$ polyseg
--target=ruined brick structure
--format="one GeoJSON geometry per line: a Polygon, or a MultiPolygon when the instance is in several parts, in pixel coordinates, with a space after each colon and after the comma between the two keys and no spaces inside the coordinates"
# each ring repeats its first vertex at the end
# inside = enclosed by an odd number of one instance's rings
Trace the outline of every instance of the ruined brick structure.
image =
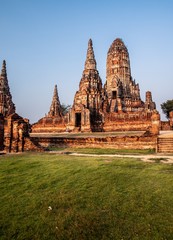
{"type": "Polygon", "coordinates": [[[18,115],[15,111],[15,106],[12,100],[12,96],[11,95],[7,77],[6,64],[5,59],[3,62],[2,69],[0,77],[0,151],[4,150],[6,152],[21,152],[29,146],[29,148],[35,149],[39,150],[40,148],[34,144],[32,142],[29,136],[29,129],[30,127],[28,119],[25,119],[18,115]]]}
{"type": "Polygon", "coordinates": [[[4,148],[5,152],[20,152],[24,151],[24,138],[27,137],[28,137],[29,129],[28,130],[29,123],[28,125],[28,120],[24,119],[17,114],[15,113],[12,114],[5,118],[4,125],[4,148]]]}
{"type": "Polygon", "coordinates": [[[139,85],[134,82],[136,81],[132,79],[131,72],[129,55],[128,51],[126,47],[121,39],[116,39],[112,44],[108,52],[107,59],[107,63],[106,82],[105,87],[107,94],[109,105],[109,112],[139,112],[147,109],[151,111],[156,108],[155,104],[152,100],[151,92],[146,92],[146,102],[144,103],[141,101],[139,85]]]}
{"type": "Polygon", "coordinates": [[[172,131],[173,129],[173,112],[172,110],[169,114],[170,120],[170,127],[172,131]]]}
{"type": "Polygon", "coordinates": [[[11,95],[9,86],[8,81],[6,67],[6,63],[4,59],[3,63],[0,78],[0,113],[5,117],[11,114],[15,113],[15,106],[12,100],[12,96],[11,95]]]}
{"type": "MultiPolygon", "coordinates": [[[[55,85],[52,102],[48,114],[36,123],[32,125],[32,133],[38,133],[80,132],[94,132],[103,131],[107,132],[114,131],[134,131],[138,130],[147,132],[141,137],[141,143],[143,136],[145,141],[149,137],[159,134],[160,120],[160,116],[156,109],[155,103],[153,102],[151,92],[147,91],[145,102],[141,100],[139,86],[131,76],[130,60],[128,50],[121,39],[116,39],[109,48],[107,56],[106,75],[106,81],[103,86],[98,70],[93,48],[92,40],[89,39],[86,59],[81,79],[79,84],[79,88],[75,95],[73,104],[69,112],[64,116],[58,95],[57,85],[55,85]]],[[[39,138],[35,139],[29,136],[30,128],[29,121],[19,116],[15,111],[15,106],[12,99],[8,83],[6,68],[6,63],[4,60],[0,77],[0,150],[4,150],[7,152],[15,152],[27,150],[34,150],[41,151],[42,147],[39,143],[39,138]]],[[[115,146],[112,142],[116,139],[106,138],[104,145],[109,142],[115,146]]],[[[170,119],[171,127],[173,124],[173,113],[170,119]]],[[[100,140],[94,140],[92,138],[88,141],[95,141],[98,145],[100,140]]],[[[155,137],[151,141],[155,146],[155,137]]],[[[53,142],[54,140],[50,138],[48,142],[53,142]]],[[[74,140],[74,145],[77,141],[80,144],[78,140],[74,140]]],[[[69,144],[73,140],[68,140],[69,144]]],[[[84,142],[86,145],[86,141],[80,140],[84,142]]]]}
{"type": "Polygon", "coordinates": [[[57,85],[55,85],[53,96],[52,102],[50,108],[50,110],[48,114],[48,117],[55,117],[59,119],[60,121],[62,118],[62,111],[60,103],[58,94],[57,85]]]}
{"type": "Polygon", "coordinates": [[[70,111],[68,121],[69,119],[68,127],[70,130],[89,131],[99,131],[102,126],[101,127],[102,122],[101,113],[102,115],[103,106],[102,106],[104,94],[103,93],[102,82],[98,72],[92,44],[92,40],[90,39],[88,43],[87,58],[86,56],[85,66],[80,83],[79,84],[79,89],[76,93],[74,98],[74,102],[71,110],[70,111]]]}
{"type": "Polygon", "coordinates": [[[130,62],[129,55],[127,49],[121,39],[116,39],[112,44],[108,51],[107,60],[106,82],[105,86],[107,94],[109,105],[109,111],[112,112],[124,111],[129,112],[134,111],[138,111],[139,108],[143,108],[142,103],[140,98],[140,94],[139,85],[135,83],[131,76],[130,62]]]}
{"type": "Polygon", "coordinates": [[[2,68],[0,76],[0,150],[3,150],[4,148],[4,126],[5,118],[8,118],[9,115],[15,113],[15,106],[12,100],[12,96],[11,95],[9,86],[8,81],[6,67],[6,63],[4,59],[2,66],[2,68]]]}
{"type": "MultiPolygon", "coordinates": [[[[156,110],[156,106],[152,99],[151,92],[147,91],[146,94],[146,98],[145,102],[141,101],[139,84],[137,84],[131,75],[130,60],[128,51],[122,40],[118,38],[113,42],[108,51],[107,57],[106,76],[106,83],[103,85],[97,69],[97,65],[94,53],[92,41],[91,39],[89,40],[85,64],[81,80],[80,79],[79,88],[74,97],[74,101],[72,107],[66,116],[63,116],[60,112],[60,105],[58,96],[54,93],[56,96],[53,101],[48,115],[41,119],[31,127],[34,133],[49,132],[56,132],[69,131],[76,132],[81,131],[81,132],[114,131],[122,131],[141,130],[154,132],[156,128],[152,128],[154,120],[153,121],[154,116],[158,122],[159,115],[156,110]],[[55,102],[56,102],[58,110],[55,110],[55,102]]],[[[154,134],[158,134],[157,130],[154,134]]]]}
{"type": "Polygon", "coordinates": [[[147,130],[152,128],[152,115],[156,116],[157,113],[155,104],[152,100],[151,92],[146,92],[146,99],[144,103],[141,99],[140,94],[139,84],[136,84],[131,75],[130,60],[128,50],[121,39],[117,39],[114,41],[109,49],[107,57],[106,84],[102,87],[102,82],[100,78],[99,73],[96,67],[96,62],[91,39],[90,38],[88,45],[87,55],[85,63],[85,67],[83,73],[79,86],[79,90],[76,92],[73,105],[68,117],[68,128],[72,131],[109,131],[142,130],[147,130]]]}
{"type": "Polygon", "coordinates": [[[173,130],[173,111],[172,111],[170,112],[169,113],[169,120],[167,121],[161,121],[160,130],[164,130],[165,131],[169,130],[173,130]]]}
{"type": "Polygon", "coordinates": [[[44,132],[62,132],[66,131],[66,128],[64,116],[63,116],[58,94],[57,85],[55,85],[52,102],[48,114],[37,122],[37,123],[32,125],[32,132],[39,132],[37,133],[44,132]]]}
{"type": "Polygon", "coordinates": [[[0,114],[0,151],[4,150],[3,149],[4,134],[4,118],[2,114],[0,114]]]}

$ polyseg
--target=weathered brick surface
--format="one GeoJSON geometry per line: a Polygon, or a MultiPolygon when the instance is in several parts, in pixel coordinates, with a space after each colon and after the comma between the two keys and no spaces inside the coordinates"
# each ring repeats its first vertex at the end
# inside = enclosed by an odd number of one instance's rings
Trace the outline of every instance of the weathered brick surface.
{"type": "Polygon", "coordinates": [[[160,137],[158,138],[157,151],[159,153],[173,153],[173,137],[166,137],[164,138],[160,137]]]}
{"type": "Polygon", "coordinates": [[[0,77],[0,113],[3,114],[4,117],[9,116],[11,114],[15,113],[15,106],[12,100],[12,95],[11,97],[10,89],[8,83],[7,73],[6,68],[6,63],[4,59],[1,72],[0,77]]]}
{"type": "Polygon", "coordinates": [[[4,151],[8,153],[13,152],[21,152],[29,150],[35,150],[40,151],[44,149],[38,145],[35,145],[30,138],[28,132],[29,134],[29,121],[26,119],[24,119],[17,114],[15,113],[5,118],[4,129],[4,136],[3,140],[4,146],[4,151]]]}
{"type": "Polygon", "coordinates": [[[34,143],[46,148],[47,147],[53,146],[60,147],[73,147],[80,148],[78,147],[85,148],[103,148],[124,149],[156,149],[157,140],[157,136],[118,136],[116,137],[81,137],[83,138],[77,137],[79,138],[67,137],[33,137],[32,140],[34,143]]]}
{"type": "Polygon", "coordinates": [[[169,114],[170,120],[170,127],[173,131],[173,112],[172,110],[169,114]]]}
{"type": "Polygon", "coordinates": [[[167,130],[171,130],[170,121],[161,121],[160,130],[167,131],[167,130]]]}
{"type": "Polygon", "coordinates": [[[33,134],[35,132],[39,133],[46,132],[65,132],[66,130],[66,125],[65,125],[63,117],[60,118],[62,119],[55,117],[45,117],[41,119],[36,123],[32,125],[32,130],[33,134]]]}
{"type": "Polygon", "coordinates": [[[41,119],[36,123],[32,125],[32,132],[39,132],[37,133],[46,132],[62,132],[66,131],[66,128],[64,116],[63,116],[58,94],[57,85],[55,85],[52,101],[50,108],[50,109],[47,115],[41,119]]]}
{"type": "Polygon", "coordinates": [[[88,43],[88,47],[85,65],[83,72],[82,77],[79,84],[79,89],[76,93],[74,98],[74,102],[71,111],[69,112],[68,123],[68,128],[73,131],[77,129],[84,132],[91,131],[96,131],[94,130],[101,131],[102,129],[101,116],[103,108],[104,98],[103,90],[102,85],[102,81],[99,75],[95,58],[92,41],[91,38],[88,43]]]}
{"type": "Polygon", "coordinates": [[[173,130],[173,112],[172,110],[169,114],[169,120],[167,121],[161,121],[160,130],[166,130],[164,131],[169,130],[173,130]]]}
{"type": "Polygon", "coordinates": [[[3,149],[4,134],[4,119],[2,114],[0,114],[0,151],[4,150],[3,149]]]}
{"type": "Polygon", "coordinates": [[[29,137],[25,137],[24,140],[24,151],[34,151],[41,152],[45,150],[46,149],[42,146],[36,141],[33,141],[35,140],[29,137]]]}

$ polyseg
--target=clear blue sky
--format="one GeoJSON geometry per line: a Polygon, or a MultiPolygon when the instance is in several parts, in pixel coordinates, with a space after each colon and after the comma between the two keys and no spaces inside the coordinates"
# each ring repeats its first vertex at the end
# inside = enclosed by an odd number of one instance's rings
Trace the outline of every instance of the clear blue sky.
{"type": "Polygon", "coordinates": [[[0,64],[4,58],[7,62],[8,79],[13,99],[16,106],[17,113],[23,117],[29,118],[31,123],[36,122],[48,112],[51,102],[53,93],[54,85],[57,84],[61,103],[70,104],[72,105],[75,92],[77,91],[84,67],[87,49],[88,39],[92,37],[97,66],[103,83],[105,83],[106,71],[106,58],[108,49],[115,38],[122,38],[129,51],[130,56],[132,77],[135,78],[141,89],[141,98],[145,101],[145,91],[150,90],[153,95],[153,100],[156,102],[157,108],[161,113],[160,104],[168,99],[173,99],[173,0],[167,0],[84,0],[0,0],[0,64]]]}

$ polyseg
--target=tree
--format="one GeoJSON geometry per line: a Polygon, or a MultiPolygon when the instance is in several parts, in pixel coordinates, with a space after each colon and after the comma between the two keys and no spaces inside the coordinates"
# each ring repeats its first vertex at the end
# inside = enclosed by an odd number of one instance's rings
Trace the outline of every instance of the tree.
{"type": "Polygon", "coordinates": [[[71,106],[72,105],[67,105],[63,103],[61,104],[62,114],[64,115],[70,110],[71,106]]]}
{"type": "Polygon", "coordinates": [[[161,108],[163,112],[166,116],[167,119],[169,119],[169,114],[172,110],[173,112],[173,98],[172,100],[168,100],[165,102],[161,104],[161,108]]]}

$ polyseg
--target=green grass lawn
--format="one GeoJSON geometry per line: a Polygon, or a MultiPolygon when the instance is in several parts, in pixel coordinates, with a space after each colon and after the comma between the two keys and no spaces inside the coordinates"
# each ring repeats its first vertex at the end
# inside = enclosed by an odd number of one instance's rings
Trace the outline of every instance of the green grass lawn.
{"type": "Polygon", "coordinates": [[[0,191],[1,195],[0,204],[0,239],[43,240],[60,239],[89,240],[96,239],[131,240],[133,239],[138,240],[173,239],[173,165],[157,163],[145,163],[136,159],[125,158],[91,157],[81,157],[65,155],[47,154],[31,154],[26,154],[6,155],[0,156],[0,191]],[[53,210],[48,210],[50,206],[53,210]]]}
{"type": "Polygon", "coordinates": [[[123,154],[134,154],[132,155],[139,154],[151,154],[155,153],[155,150],[153,149],[117,149],[105,148],[107,149],[101,148],[72,148],[68,147],[62,148],[54,146],[52,146],[47,148],[48,151],[60,151],[66,153],[74,152],[78,153],[91,154],[96,154],[100,155],[105,154],[123,154]]]}

